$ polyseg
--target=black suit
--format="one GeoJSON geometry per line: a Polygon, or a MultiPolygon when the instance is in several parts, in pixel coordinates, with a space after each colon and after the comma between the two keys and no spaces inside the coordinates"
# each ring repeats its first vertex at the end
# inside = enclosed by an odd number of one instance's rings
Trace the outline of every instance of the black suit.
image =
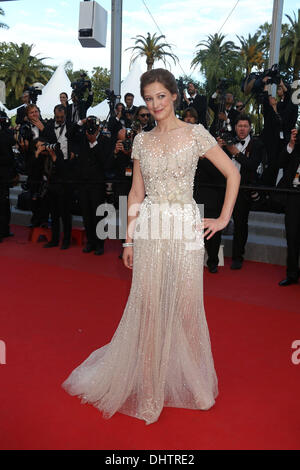
{"type": "Polygon", "coordinates": [[[190,104],[186,104],[185,108],[189,107],[193,107],[197,112],[198,116],[198,123],[202,124],[206,129],[207,127],[206,115],[207,109],[207,100],[205,96],[203,95],[199,95],[198,92],[194,98],[190,97],[188,98],[190,102],[190,104]]]}
{"type": "Polygon", "coordinates": [[[12,179],[15,175],[14,168],[14,162],[12,148],[14,146],[15,142],[13,135],[10,131],[5,129],[1,129],[0,132],[0,240],[3,237],[8,235],[10,231],[9,227],[11,214],[10,210],[9,193],[9,189],[12,179]]]}
{"type": "Polygon", "coordinates": [[[76,114],[78,114],[79,120],[86,118],[87,112],[88,108],[89,109],[93,102],[93,94],[89,93],[86,101],[82,100],[77,103],[68,104],[67,108],[66,117],[66,121],[68,125],[71,124],[76,123],[77,119],[76,118],[76,114]]]}
{"type": "MultiPolygon", "coordinates": [[[[288,193],[285,200],[286,201],[285,208],[285,223],[287,246],[287,278],[296,281],[299,277],[300,234],[300,187],[298,186],[299,189],[295,189],[295,193],[288,193]]],[[[297,144],[290,155],[285,149],[282,153],[281,157],[284,169],[284,174],[277,186],[281,188],[293,189],[293,181],[300,163],[300,144],[297,144]]]]}
{"type": "MultiPolygon", "coordinates": [[[[251,191],[246,189],[240,189],[237,198],[233,212],[234,228],[232,251],[232,259],[238,261],[243,261],[243,257],[248,236],[248,217],[253,204],[253,200],[251,197],[251,191]]],[[[241,185],[254,185],[258,182],[257,169],[263,159],[264,147],[260,139],[252,137],[243,155],[241,152],[234,158],[239,164],[240,162],[241,185]]]]}
{"type": "MultiPolygon", "coordinates": [[[[70,159],[70,153],[71,149],[68,141],[68,157],[66,160],[61,150],[56,150],[57,158],[56,162],[52,164],[52,170],[49,180],[49,184],[47,194],[47,199],[51,216],[52,224],[52,241],[58,244],[60,236],[60,218],[62,219],[64,236],[63,243],[68,245],[71,241],[72,221],[71,205],[72,203],[72,197],[74,186],[75,159],[70,159]]],[[[46,141],[50,143],[55,143],[59,140],[56,135],[55,128],[57,125],[53,119],[47,123],[43,136],[46,141]]],[[[58,132],[64,131],[64,127],[60,127],[58,132]]],[[[66,123],[65,125],[68,134],[69,127],[66,123]]]]}
{"type": "MultiPolygon", "coordinates": [[[[219,128],[219,125],[220,121],[218,116],[219,110],[219,106],[216,99],[210,97],[208,106],[211,108],[214,113],[214,118],[210,128],[210,133],[214,136],[216,137],[216,134],[219,128]]],[[[232,128],[232,132],[235,133],[234,129],[237,118],[240,113],[236,110],[232,106],[228,112],[228,119],[230,120],[230,124],[232,128]]]]}
{"type": "Polygon", "coordinates": [[[17,110],[16,123],[17,125],[21,125],[25,123],[24,119],[26,115],[26,106],[24,105],[20,107],[17,110]]]}
{"type": "MultiPolygon", "coordinates": [[[[226,180],[222,173],[206,158],[198,160],[194,183],[194,198],[197,204],[204,204],[204,217],[209,218],[218,218],[221,212],[224,200],[225,188],[219,187],[209,187],[204,185],[207,184],[225,185],[226,180]]],[[[208,267],[218,266],[219,260],[218,255],[221,242],[221,235],[222,231],[218,231],[208,241],[205,236],[205,246],[208,256],[207,263],[208,267]]]]}
{"type": "Polygon", "coordinates": [[[96,211],[99,205],[105,203],[105,173],[112,164],[112,155],[111,140],[102,136],[98,136],[97,143],[92,149],[86,136],[84,128],[80,128],[80,126],[74,125],[68,135],[71,140],[77,147],[76,170],[76,178],[78,182],[79,194],[79,200],[86,232],[88,244],[92,246],[96,249],[101,249],[104,245],[104,239],[98,239],[96,232],[97,223],[105,216],[96,216],[96,211]]]}
{"type": "Polygon", "coordinates": [[[298,105],[294,104],[291,100],[291,90],[289,86],[288,89],[284,96],[283,101],[279,101],[277,104],[277,110],[282,119],[282,127],[284,138],[285,143],[289,142],[292,128],[295,128],[298,116],[298,105]]]}

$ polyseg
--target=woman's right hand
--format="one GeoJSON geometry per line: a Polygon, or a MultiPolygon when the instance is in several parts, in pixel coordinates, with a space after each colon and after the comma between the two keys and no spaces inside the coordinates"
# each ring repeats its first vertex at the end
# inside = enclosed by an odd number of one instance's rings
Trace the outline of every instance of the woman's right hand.
{"type": "Polygon", "coordinates": [[[126,268],[131,269],[132,269],[133,263],[133,247],[131,246],[129,247],[125,247],[123,251],[123,257],[122,255],[123,262],[126,268]]]}

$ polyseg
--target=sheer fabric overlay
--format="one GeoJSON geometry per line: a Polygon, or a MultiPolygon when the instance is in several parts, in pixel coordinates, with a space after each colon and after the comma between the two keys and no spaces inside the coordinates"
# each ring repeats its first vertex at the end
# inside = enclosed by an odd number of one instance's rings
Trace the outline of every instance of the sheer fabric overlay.
{"type": "Polygon", "coordinates": [[[212,355],[210,339],[203,302],[203,269],[204,245],[200,212],[193,198],[193,184],[198,158],[203,156],[207,150],[216,145],[215,139],[200,125],[187,125],[159,136],[151,132],[138,134],[134,141],[132,156],[139,162],[144,181],[146,196],[140,207],[134,234],[134,252],[131,290],[120,322],[110,342],[91,353],[89,357],[76,368],[62,385],[65,390],[72,395],[78,395],[83,403],[91,403],[102,412],[105,418],[110,418],[116,411],[144,420],[148,424],[156,422],[164,406],[206,410],[212,407],[218,394],[218,383],[212,355]]]}

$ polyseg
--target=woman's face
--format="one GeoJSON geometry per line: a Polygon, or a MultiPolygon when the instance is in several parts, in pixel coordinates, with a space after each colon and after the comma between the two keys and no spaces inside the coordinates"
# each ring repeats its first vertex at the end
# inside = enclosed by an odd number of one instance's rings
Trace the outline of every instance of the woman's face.
{"type": "Polygon", "coordinates": [[[63,94],[60,94],[60,100],[62,104],[66,104],[67,100],[67,97],[65,93],[61,93],[63,94]]]}
{"type": "Polygon", "coordinates": [[[174,110],[174,102],[176,101],[177,95],[172,93],[159,82],[155,82],[145,86],[144,91],[144,99],[146,103],[147,107],[149,111],[153,117],[157,122],[167,119],[175,115],[174,110]]]}

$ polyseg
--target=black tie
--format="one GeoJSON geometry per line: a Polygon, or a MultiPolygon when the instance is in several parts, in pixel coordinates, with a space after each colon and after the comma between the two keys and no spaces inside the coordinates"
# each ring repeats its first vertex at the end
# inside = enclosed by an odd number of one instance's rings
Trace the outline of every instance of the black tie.
{"type": "Polygon", "coordinates": [[[243,146],[245,144],[245,140],[240,140],[240,142],[243,146]]]}
{"type": "Polygon", "coordinates": [[[55,125],[55,129],[57,129],[61,128],[61,125],[57,125],[56,127],[55,125]]]}

